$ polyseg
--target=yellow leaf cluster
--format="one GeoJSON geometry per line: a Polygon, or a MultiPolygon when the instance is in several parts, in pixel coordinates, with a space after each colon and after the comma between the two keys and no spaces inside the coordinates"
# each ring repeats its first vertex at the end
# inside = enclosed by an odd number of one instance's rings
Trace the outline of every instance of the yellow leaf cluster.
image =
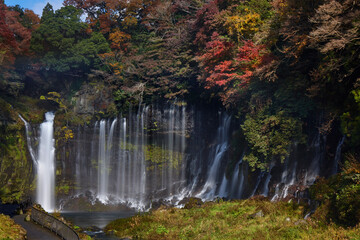
{"type": "Polygon", "coordinates": [[[61,96],[59,93],[55,92],[48,92],[48,95],[55,97],[60,98],[61,96]]]}
{"type": "Polygon", "coordinates": [[[61,99],[61,95],[57,92],[49,92],[48,91],[47,96],[42,96],[44,95],[40,96],[41,101],[42,100],[50,100],[55,102],[58,103],[60,108],[65,109],[66,112],[67,107],[64,103],[62,97],[61,99]]]}
{"type": "Polygon", "coordinates": [[[128,34],[119,30],[120,29],[116,29],[114,32],[110,33],[109,38],[109,39],[111,42],[111,48],[119,50],[121,50],[125,42],[129,41],[131,39],[131,35],[128,34]]]}
{"type": "Polygon", "coordinates": [[[61,145],[66,144],[69,140],[74,138],[74,134],[73,131],[66,126],[63,126],[62,128],[55,132],[57,144],[58,146],[61,145]]]}
{"type": "Polygon", "coordinates": [[[71,129],[70,129],[65,126],[63,128],[62,126],[62,131],[64,140],[73,139],[74,137],[74,135],[71,129]]]}
{"type": "Polygon", "coordinates": [[[252,34],[258,31],[259,31],[259,26],[261,23],[261,18],[259,14],[257,13],[253,13],[248,10],[247,9],[247,14],[243,15],[239,15],[227,16],[225,19],[225,23],[224,25],[228,32],[229,36],[234,37],[239,41],[240,41],[245,37],[243,36],[247,37],[252,34]]]}

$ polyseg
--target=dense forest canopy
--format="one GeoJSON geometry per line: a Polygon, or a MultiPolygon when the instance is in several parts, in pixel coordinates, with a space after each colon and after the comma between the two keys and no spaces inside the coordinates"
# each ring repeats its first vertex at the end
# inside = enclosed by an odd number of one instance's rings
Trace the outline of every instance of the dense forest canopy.
{"type": "Polygon", "coordinates": [[[6,6],[2,0],[0,4],[0,88],[2,100],[10,103],[21,95],[27,95],[38,99],[40,95],[53,92],[41,99],[55,100],[64,111],[67,121],[74,117],[68,110],[72,108],[70,100],[74,93],[85,86],[99,90],[110,99],[101,105],[102,114],[112,116],[133,103],[180,99],[191,101],[195,100],[223,106],[243,120],[242,130],[250,150],[245,158],[253,168],[267,169],[272,159],[284,160],[288,155],[291,142],[305,142],[308,125],[316,126],[323,135],[329,134],[334,128],[347,136],[351,152],[359,147],[360,119],[360,2],[351,0],[296,1],[292,0],[243,0],[239,1],[223,0],[202,1],[192,0],[136,0],[126,1],[104,0],[65,0],[62,8],[55,11],[49,3],[45,6],[41,17],[20,6],[6,6]]]}

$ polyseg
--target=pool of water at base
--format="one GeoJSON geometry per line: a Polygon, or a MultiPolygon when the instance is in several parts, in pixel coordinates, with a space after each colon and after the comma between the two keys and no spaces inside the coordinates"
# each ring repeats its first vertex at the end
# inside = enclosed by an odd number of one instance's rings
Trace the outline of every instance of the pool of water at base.
{"type": "Polygon", "coordinates": [[[62,212],[61,215],[67,220],[71,222],[75,225],[80,227],[83,229],[92,229],[86,232],[87,234],[95,239],[107,240],[111,240],[120,239],[113,236],[107,235],[102,231],[105,226],[112,221],[116,219],[129,217],[133,216],[137,213],[133,211],[128,211],[124,212],[62,212]]]}

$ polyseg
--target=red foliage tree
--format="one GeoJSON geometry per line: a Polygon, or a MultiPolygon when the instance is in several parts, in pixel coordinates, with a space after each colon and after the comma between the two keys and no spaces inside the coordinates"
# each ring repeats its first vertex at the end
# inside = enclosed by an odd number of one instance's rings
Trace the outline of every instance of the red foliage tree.
{"type": "Polygon", "coordinates": [[[40,27],[40,20],[39,16],[32,11],[33,10],[25,9],[24,14],[24,20],[28,26],[28,28],[32,30],[32,31],[35,30],[40,27]]]}
{"type": "Polygon", "coordinates": [[[14,35],[6,22],[6,16],[7,8],[5,4],[1,3],[0,4],[0,63],[1,65],[6,64],[11,64],[14,62],[15,58],[13,53],[14,51],[17,47],[17,43],[15,38],[14,35]]]}
{"type": "Polygon", "coordinates": [[[6,11],[5,15],[6,17],[6,22],[9,28],[12,32],[14,35],[17,42],[17,47],[15,53],[16,55],[25,54],[29,50],[31,37],[31,30],[23,26],[20,22],[20,16],[19,18],[20,13],[15,11],[6,11]]]}
{"type": "Polygon", "coordinates": [[[211,37],[211,41],[207,43],[205,49],[205,53],[197,58],[204,71],[200,79],[205,79],[205,88],[208,89],[217,86],[224,86],[235,77],[234,72],[233,62],[231,61],[233,53],[233,49],[234,45],[229,41],[223,38],[221,38],[217,32],[214,32],[211,37]]]}
{"type": "Polygon", "coordinates": [[[206,4],[197,12],[196,17],[194,24],[193,29],[196,29],[196,36],[194,42],[196,45],[201,46],[205,46],[207,41],[211,40],[209,38],[215,30],[214,26],[214,22],[216,18],[216,17],[219,13],[219,9],[217,4],[217,0],[213,0],[206,4]]]}
{"type": "Polygon", "coordinates": [[[234,48],[234,44],[225,38],[221,38],[216,32],[212,36],[212,40],[206,44],[205,53],[197,58],[203,68],[203,74],[199,79],[205,83],[205,88],[216,90],[222,101],[227,106],[235,102],[240,91],[246,90],[255,70],[268,59],[268,56],[263,45],[256,45],[251,41],[244,41],[242,46],[236,49],[234,48]]]}
{"type": "Polygon", "coordinates": [[[239,79],[241,79],[241,85],[245,85],[249,83],[251,77],[252,77],[253,73],[261,64],[265,64],[266,61],[267,63],[269,58],[265,51],[265,46],[263,45],[255,45],[252,41],[248,40],[249,41],[244,41],[242,46],[238,48],[238,52],[236,57],[235,60],[239,69],[239,70],[243,73],[239,75],[239,79]]]}
{"type": "MultiPolygon", "coordinates": [[[[23,26],[20,22],[19,12],[9,10],[4,3],[0,3],[0,64],[8,67],[9,66],[14,63],[16,56],[24,54],[27,54],[30,46],[31,30],[23,26]]],[[[30,12],[27,13],[29,16],[30,12]]]]}

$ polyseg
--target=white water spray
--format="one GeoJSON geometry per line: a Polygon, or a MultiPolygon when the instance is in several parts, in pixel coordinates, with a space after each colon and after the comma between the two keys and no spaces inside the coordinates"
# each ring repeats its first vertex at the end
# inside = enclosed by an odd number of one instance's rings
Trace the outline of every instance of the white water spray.
{"type": "Polygon", "coordinates": [[[47,211],[52,213],[55,209],[55,153],[53,133],[53,121],[55,116],[51,111],[45,114],[46,120],[40,126],[40,137],[37,163],[37,173],[38,177],[37,182],[37,196],[36,201],[47,211]]]}

